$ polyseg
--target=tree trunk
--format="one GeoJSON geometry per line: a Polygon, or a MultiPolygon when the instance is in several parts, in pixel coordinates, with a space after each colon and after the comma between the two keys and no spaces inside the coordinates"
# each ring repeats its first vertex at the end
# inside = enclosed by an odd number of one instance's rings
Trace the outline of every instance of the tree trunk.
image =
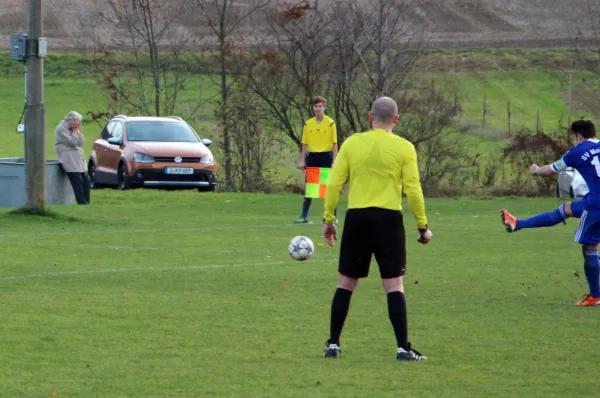
{"type": "Polygon", "coordinates": [[[223,131],[223,146],[225,161],[225,184],[228,191],[232,188],[231,179],[231,149],[229,129],[227,119],[226,111],[227,107],[227,82],[226,59],[226,37],[224,36],[225,30],[224,22],[221,21],[221,34],[219,39],[220,47],[221,87],[221,112],[223,131]]]}

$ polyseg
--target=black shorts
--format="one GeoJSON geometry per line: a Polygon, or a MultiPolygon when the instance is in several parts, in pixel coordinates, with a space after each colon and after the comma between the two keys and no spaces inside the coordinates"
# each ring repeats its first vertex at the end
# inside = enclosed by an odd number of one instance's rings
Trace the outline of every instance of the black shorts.
{"type": "Polygon", "coordinates": [[[346,214],[343,230],[340,250],[339,273],[352,278],[364,278],[368,276],[372,255],[374,255],[379,267],[381,278],[386,279],[402,276],[406,273],[405,231],[403,223],[403,217],[402,212],[378,208],[366,208],[364,209],[349,209],[346,214]]]}
{"type": "Polygon", "coordinates": [[[331,168],[333,163],[333,152],[309,152],[306,157],[306,167],[314,167],[327,168],[331,168]]]}

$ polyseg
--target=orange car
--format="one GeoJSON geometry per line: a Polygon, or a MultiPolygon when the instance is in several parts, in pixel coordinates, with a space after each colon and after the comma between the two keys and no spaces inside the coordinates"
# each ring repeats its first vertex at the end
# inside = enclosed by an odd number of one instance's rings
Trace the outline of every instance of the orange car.
{"type": "Polygon", "coordinates": [[[119,115],[109,121],[100,134],[100,138],[94,142],[88,165],[88,171],[93,189],[103,186],[113,186],[121,190],[138,187],[196,188],[202,191],[213,191],[217,182],[216,165],[212,152],[207,147],[211,145],[211,140],[201,139],[188,123],[176,116],[164,117],[130,117],[119,115]]]}

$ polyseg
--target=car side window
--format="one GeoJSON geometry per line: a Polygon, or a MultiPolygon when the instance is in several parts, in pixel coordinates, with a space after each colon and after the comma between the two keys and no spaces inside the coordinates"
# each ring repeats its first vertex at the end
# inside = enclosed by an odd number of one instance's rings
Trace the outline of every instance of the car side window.
{"type": "Polygon", "coordinates": [[[116,123],[117,122],[111,121],[105,126],[101,132],[101,139],[106,140],[110,137],[116,123]]]}
{"type": "Polygon", "coordinates": [[[111,137],[112,138],[120,140],[122,140],[123,136],[123,126],[120,122],[116,122],[116,124],[112,132],[111,137]]]}

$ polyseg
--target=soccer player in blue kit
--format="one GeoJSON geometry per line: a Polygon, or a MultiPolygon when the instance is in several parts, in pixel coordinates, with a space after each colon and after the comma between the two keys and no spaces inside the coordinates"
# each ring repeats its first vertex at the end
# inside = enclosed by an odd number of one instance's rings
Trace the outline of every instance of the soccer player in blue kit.
{"type": "Polygon", "coordinates": [[[575,135],[577,145],[569,150],[562,158],[553,164],[540,167],[535,164],[531,166],[529,171],[531,175],[549,177],[569,167],[575,168],[582,176],[588,185],[589,193],[581,200],[563,204],[555,211],[541,214],[524,220],[519,220],[504,209],[501,212],[503,222],[508,232],[514,232],[522,229],[552,226],[564,221],[567,217],[578,217],[579,221],[574,240],[582,246],[585,273],[590,289],[590,293],[586,295],[584,299],[576,303],[577,306],[593,306],[600,305],[600,261],[598,257],[598,245],[600,241],[600,142],[597,138],[594,124],[589,120],[579,120],[572,123],[570,131],[575,135]]]}

